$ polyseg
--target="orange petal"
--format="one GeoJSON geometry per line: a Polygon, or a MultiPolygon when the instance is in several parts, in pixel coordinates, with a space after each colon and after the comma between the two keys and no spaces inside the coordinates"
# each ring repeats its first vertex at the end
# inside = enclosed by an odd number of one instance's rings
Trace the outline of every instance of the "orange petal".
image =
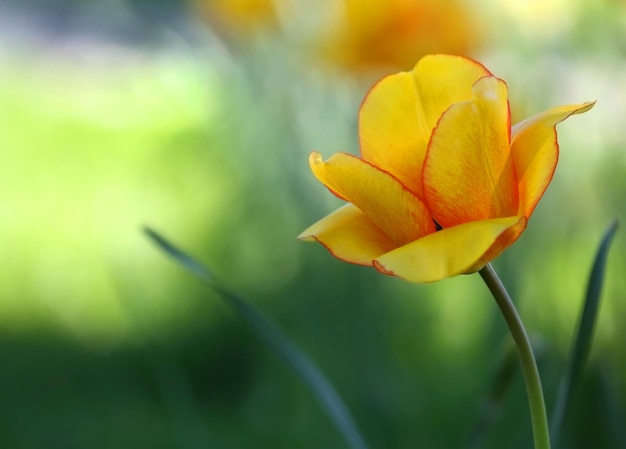
{"type": "Polygon", "coordinates": [[[471,96],[471,87],[475,81],[489,73],[482,65],[469,59],[456,56],[442,55],[433,55],[422,58],[411,72],[404,72],[388,76],[375,85],[366,96],[361,106],[359,114],[359,133],[362,158],[376,166],[392,174],[419,197],[423,198],[422,193],[421,172],[429,137],[439,117],[452,103],[468,100],[471,96]]]}
{"type": "Polygon", "coordinates": [[[517,176],[520,200],[520,213],[527,217],[531,215],[550,182],[554,173],[558,158],[558,146],[556,128],[557,124],[572,115],[585,112],[592,108],[595,102],[587,102],[582,104],[557,107],[535,115],[514,126],[512,132],[511,155],[517,176]]]}
{"type": "Polygon", "coordinates": [[[300,234],[298,238],[307,241],[318,241],[328,249],[332,255],[347,262],[371,266],[373,259],[396,248],[396,244],[388,237],[362,212],[352,204],[347,204],[314,224],[300,234]]]}
{"type": "Polygon", "coordinates": [[[365,161],[346,153],[337,153],[324,162],[320,153],[312,152],[309,161],[312,171],[319,181],[340,197],[353,204],[367,215],[367,217],[398,245],[402,245],[435,231],[434,223],[423,203],[394,177],[365,161]]]}
{"type": "Polygon", "coordinates": [[[516,215],[518,210],[518,195],[514,169],[509,157],[509,143],[510,121],[506,84],[501,80],[490,76],[479,79],[473,87],[473,97],[471,101],[454,104],[443,114],[432,135],[424,165],[423,177],[425,198],[435,220],[444,228],[467,222],[516,215]]]}
{"type": "Polygon", "coordinates": [[[514,242],[524,229],[526,225],[526,219],[522,217],[506,217],[494,219],[467,223],[445,229],[403,246],[379,257],[373,263],[378,270],[386,274],[397,276],[409,281],[422,283],[433,282],[456,275],[477,271],[514,242]]]}

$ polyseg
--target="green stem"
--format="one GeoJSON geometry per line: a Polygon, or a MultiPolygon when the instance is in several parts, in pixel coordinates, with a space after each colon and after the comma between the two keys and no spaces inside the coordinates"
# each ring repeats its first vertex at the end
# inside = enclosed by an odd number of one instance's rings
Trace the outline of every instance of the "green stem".
{"type": "Polygon", "coordinates": [[[509,295],[491,265],[489,264],[480,270],[480,274],[496,301],[504,317],[517,348],[526,386],[532,424],[535,449],[550,449],[550,438],[546,411],[540,378],[536,363],[530,342],[522,322],[509,295]]]}

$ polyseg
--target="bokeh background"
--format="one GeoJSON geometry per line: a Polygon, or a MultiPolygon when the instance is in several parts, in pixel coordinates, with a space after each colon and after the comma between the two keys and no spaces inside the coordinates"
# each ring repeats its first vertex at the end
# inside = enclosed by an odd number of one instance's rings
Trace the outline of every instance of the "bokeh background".
{"type": "MultiPolygon", "coordinates": [[[[536,347],[550,411],[576,324],[592,260],[602,234],[613,219],[626,220],[626,3],[619,0],[490,0],[442,2],[434,0],[194,0],[0,0],[0,449],[60,448],[345,448],[345,443],[303,384],[221,299],[167,258],[143,236],[142,227],[148,224],[207,264],[231,288],[244,296],[314,360],[336,387],[372,448],[523,448],[531,446],[531,431],[521,374],[515,363],[506,390],[491,403],[488,394],[511,350],[504,323],[478,275],[462,276],[431,285],[414,285],[333,259],[321,246],[297,242],[295,235],[340,204],[309,173],[307,155],[314,148],[327,156],[337,151],[357,152],[356,117],[359,103],[371,84],[385,74],[408,69],[425,53],[441,52],[472,55],[509,84],[514,121],[555,105],[597,100],[595,109],[559,125],[561,157],[554,180],[520,240],[494,263],[517,304],[536,347]]],[[[621,230],[611,251],[596,336],[583,383],[565,424],[565,448],[626,448],[626,240],[621,230]]]]}

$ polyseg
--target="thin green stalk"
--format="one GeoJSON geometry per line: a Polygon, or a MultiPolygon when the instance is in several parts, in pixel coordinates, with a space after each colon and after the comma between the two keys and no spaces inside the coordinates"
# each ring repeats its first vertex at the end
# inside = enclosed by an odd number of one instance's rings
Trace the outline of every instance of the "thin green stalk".
{"type": "Polygon", "coordinates": [[[517,348],[527,392],[530,410],[535,449],[550,449],[550,438],[546,411],[540,378],[535,359],[529,339],[518,313],[505,288],[491,265],[487,264],[484,268],[480,270],[480,274],[493,296],[504,317],[517,348]]]}

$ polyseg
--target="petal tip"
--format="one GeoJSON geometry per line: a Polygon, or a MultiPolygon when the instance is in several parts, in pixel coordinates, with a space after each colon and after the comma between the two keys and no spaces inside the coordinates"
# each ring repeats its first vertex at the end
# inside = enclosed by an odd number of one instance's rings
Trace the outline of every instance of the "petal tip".
{"type": "Polygon", "coordinates": [[[316,241],[316,240],[315,236],[311,234],[306,232],[306,230],[305,230],[296,237],[296,239],[301,241],[310,242],[316,241]]]}
{"type": "Polygon", "coordinates": [[[323,157],[320,153],[316,151],[312,151],[309,155],[309,161],[310,165],[318,165],[322,163],[323,163],[323,157]]]}
{"type": "Polygon", "coordinates": [[[308,242],[313,242],[318,241],[317,233],[315,228],[317,224],[318,223],[316,223],[312,225],[303,230],[296,238],[298,240],[308,242]]]}
{"type": "Polygon", "coordinates": [[[588,101],[581,104],[579,108],[574,111],[574,115],[575,114],[583,113],[588,111],[594,107],[597,101],[598,100],[594,100],[592,101],[588,101]]]}

